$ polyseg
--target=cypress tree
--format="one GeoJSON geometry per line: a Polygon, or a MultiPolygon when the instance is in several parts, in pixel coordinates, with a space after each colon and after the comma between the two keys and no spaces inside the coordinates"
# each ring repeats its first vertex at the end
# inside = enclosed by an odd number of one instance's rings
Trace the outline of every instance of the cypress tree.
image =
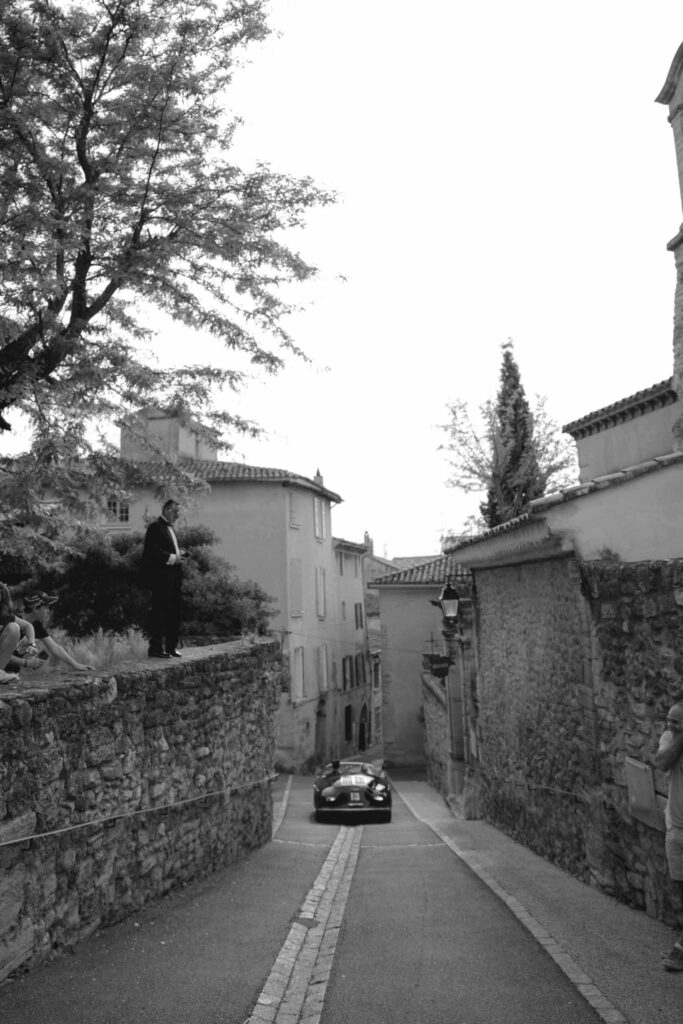
{"type": "Polygon", "coordinates": [[[492,475],[487,491],[487,500],[480,505],[480,511],[489,528],[511,520],[520,514],[529,501],[542,495],[544,490],[534,433],[534,420],[521,380],[519,368],[514,358],[512,341],[508,340],[502,347],[502,362],[495,411],[491,424],[492,475]]]}

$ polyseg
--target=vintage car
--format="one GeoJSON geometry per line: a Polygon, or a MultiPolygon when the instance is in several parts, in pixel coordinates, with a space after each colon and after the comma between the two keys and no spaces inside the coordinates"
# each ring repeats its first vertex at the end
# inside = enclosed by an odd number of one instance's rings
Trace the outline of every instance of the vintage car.
{"type": "Polygon", "coordinates": [[[315,817],[318,822],[332,816],[359,814],[375,817],[384,821],[391,821],[392,809],[392,795],[389,777],[383,768],[366,762],[342,760],[330,762],[317,771],[313,786],[315,817]]]}

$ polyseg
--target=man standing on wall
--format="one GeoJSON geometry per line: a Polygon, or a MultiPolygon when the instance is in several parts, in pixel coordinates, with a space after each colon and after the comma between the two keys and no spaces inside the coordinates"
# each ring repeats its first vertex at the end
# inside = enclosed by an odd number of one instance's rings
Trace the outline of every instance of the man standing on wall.
{"type": "Polygon", "coordinates": [[[153,658],[181,657],[177,647],[179,641],[181,620],[182,552],[179,547],[173,526],[179,515],[179,507],[175,500],[170,499],[163,504],[161,516],[148,526],[145,536],[142,559],[151,590],[150,633],[148,655],[153,658]]]}
{"type": "Polygon", "coordinates": [[[683,694],[670,709],[666,719],[666,731],[662,734],[654,760],[655,768],[669,773],[668,798],[665,813],[666,832],[665,847],[670,875],[678,891],[679,902],[678,913],[680,932],[672,949],[663,959],[663,966],[666,970],[683,971],[683,694]]]}

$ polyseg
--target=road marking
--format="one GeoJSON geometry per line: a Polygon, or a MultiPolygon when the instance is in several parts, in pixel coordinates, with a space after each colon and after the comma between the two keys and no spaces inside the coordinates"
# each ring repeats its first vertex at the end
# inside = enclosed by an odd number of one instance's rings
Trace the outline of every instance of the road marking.
{"type": "Polygon", "coordinates": [[[426,848],[434,849],[436,848],[441,849],[443,846],[443,842],[435,843],[430,843],[423,842],[419,843],[406,843],[402,844],[394,843],[363,843],[363,849],[382,849],[386,851],[393,851],[399,849],[426,848]]]}
{"type": "Polygon", "coordinates": [[[295,840],[286,840],[274,837],[273,842],[277,844],[286,845],[291,845],[318,848],[328,848],[329,844],[325,842],[307,842],[295,840]]]}
{"type": "Polygon", "coordinates": [[[319,1024],[335,951],[348,894],[357,863],[364,826],[353,828],[341,826],[321,870],[303,902],[250,1016],[243,1024],[295,1024],[300,1021],[310,1024],[319,1024]]]}
{"type": "Polygon", "coordinates": [[[514,915],[551,957],[578,991],[593,1008],[605,1024],[632,1024],[615,1005],[610,1002],[561,945],[538,921],[517,898],[508,893],[482,866],[476,854],[462,848],[436,825],[420,814],[407,796],[399,792],[400,797],[414,816],[429,827],[484,883],[497,896],[505,903],[514,915]]]}

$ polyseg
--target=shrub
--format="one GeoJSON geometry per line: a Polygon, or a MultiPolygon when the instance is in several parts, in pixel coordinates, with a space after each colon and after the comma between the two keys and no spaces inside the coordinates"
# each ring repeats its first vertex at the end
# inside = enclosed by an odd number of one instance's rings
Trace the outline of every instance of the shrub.
{"type": "MultiPolygon", "coordinates": [[[[140,533],[78,538],[60,564],[38,570],[30,585],[21,588],[25,594],[32,589],[41,589],[57,595],[59,599],[53,608],[52,623],[77,638],[99,633],[125,634],[128,629],[146,629],[149,609],[149,592],[144,585],[141,569],[143,537],[140,533]]],[[[206,527],[198,526],[178,531],[178,542],[189,553],[183,568],[183,633],[197,636],[235,636],[245,632],[266,633],[273,613],[268,595],[257,583],[240,580],[232,567],[211,549],[218,539],[206,527]]]]}

